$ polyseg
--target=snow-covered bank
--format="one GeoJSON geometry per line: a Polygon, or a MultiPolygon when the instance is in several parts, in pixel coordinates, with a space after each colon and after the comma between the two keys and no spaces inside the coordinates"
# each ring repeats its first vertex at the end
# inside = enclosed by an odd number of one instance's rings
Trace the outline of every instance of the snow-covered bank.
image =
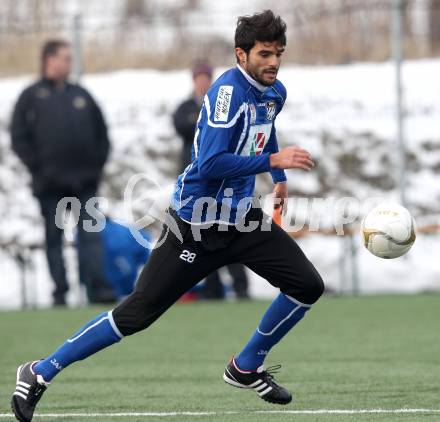
{"type": "MultiPolygon", "coordinates": [[[[297,195],[323,197],[353,196],[362,200],[371,197],[396,198],[393,162],[396,158],[393,67],[386,64],[362,64],[340,67],[287,67],[282,69],[279,76],[288,89],[288,100],[276,123],[280,145],[299,144],[312,152],[318,165],[314,172],[307,174],[296,171],[289,172],[289,189],[297,195]]],[[[102,106],[110,128],[113,150],[102,188],[102,194],[110,199],[109,215],[122,218],[122,193],[130,176],[138,172],[144,172],[164,186],[173,180],[177,166],[176,159],[180,144],[172,128],[170,116],[177,104],[189,94],[191,82],[188,72],[127,71],[88,76],[82,81],[102,106]]],[[[410,208],[419,223],[440,223],[440,92],[440,60],[408,62],[404,67],[409,176],[408,197],[410,208]]],[[[11,110],[20,91],[30,82],[32,78],[0,79],[0,243],[17,237],[21,241],[42,241],[43,233],[38,208],[27,186],[28,175],[10,150],[7,128],[11,110]]],[[[439,237],[419,237],[407,258],[393,261],[382,261],[371,256],[361,248],[359,252],[359,270],[362,292],[403,291],[410,292],[440,287],[439,267],[434,260],[440,251],[439,237]]],[[[341,239],[312,235],[300,241],[305,250],[333,289],[340,289],[339,261],[341,239]]],[[[2,257],[0,263],[0,307],[15,306],[19,274],[9,259],[2,257]]],[[[44,259],[38,267],[39,303],[46,303],[49,283],[44,259]]],[[[256,295],[263,296],[272,292],[255,281],[252,288],[256,295]]],[[[259,179],[259,192],[266,193],[270,185],[266,176],[259,179]]]]}

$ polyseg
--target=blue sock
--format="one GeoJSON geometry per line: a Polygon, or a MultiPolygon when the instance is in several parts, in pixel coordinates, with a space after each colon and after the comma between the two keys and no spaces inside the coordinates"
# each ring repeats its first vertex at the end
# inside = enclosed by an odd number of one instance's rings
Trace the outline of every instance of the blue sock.
{"type": "Polygon", "coordinates": [[[268,308],[257,329],[243,350],[235,359],[235,361],[239,368],[243,370],[253,371],[262,365],[266,356],[273,346],[277,344],[304,316],[306,312],[310,309],[311,305],[306,305],[299,302],[292,298],[280,293],[268,308]]]}
{"type": "Polygon", "coordinates": [[[113,319],[112,311],[108,311],[98,316],[83,327],[62,345],[50,356],[34,365],[33,369],[35,373],[41,375],[46,382],[50,382],[60,371],[72,363],[84,359],[93,354],[119,341],[123,337],[116,326],[113,319]]]}

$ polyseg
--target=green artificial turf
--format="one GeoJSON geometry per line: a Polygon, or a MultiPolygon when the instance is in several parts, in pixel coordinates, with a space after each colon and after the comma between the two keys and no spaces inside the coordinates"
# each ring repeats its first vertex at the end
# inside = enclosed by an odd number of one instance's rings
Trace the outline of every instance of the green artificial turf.
{"type": "MultiPolygon", "coordinates": [[[[38,406],[38,413],[179,412],[217,412],[212,415],[199,416],[183,415],[162,417],[138,416],[86,418],[74,417],[34,419],[39,420],[104,420],[125,421],[157,420],[194,421],[214,420],[221,421],[436,421],[440,420],[440,413],[390,414],[356,414],[352,415],[255,413],[266,410],[341,409],[389,409],[412,408],[440,409],[440,295],[420,295],[349,298],[323,298],[305,318],[271,353],[266,364],[283,364],[277,379],[294,393],[294,403],[284,407],[270,405],[258,398],[254,392],[236,389],[224,383],[221,377],[224,367],[231,355],[238,352],[248,339],[269,303],[262,302],[178,304],[146,331],[125,339],[120,343],[66,369],[53,383],[38,406]]],[[[0,414],[9,413],[10,394],[14,388],[16,367],[24,361],[44,357],[102,309],[90,308],[77,310],[54,310],[0,313],[1,354],[0,361],[0,414]]]]}

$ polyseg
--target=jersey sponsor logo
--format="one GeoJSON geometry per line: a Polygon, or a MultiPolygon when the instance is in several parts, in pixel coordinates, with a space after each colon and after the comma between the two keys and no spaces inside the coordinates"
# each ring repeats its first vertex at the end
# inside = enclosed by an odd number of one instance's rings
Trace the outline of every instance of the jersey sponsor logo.
{"type": "Polygon", "coordinates": [[[244,146],[240,154],[242,156],[258,156],[262,154],[265,147],[269,139],[271,133],[272,127],[272,123],[266,123],[268,124],[255,125],[250,127],[249,133],[244,146]]]}
{"type": "Polygon", "coordinates": [[[259,132],[254,135],[251,146],[250,155],[251,156],[258,156],[262,154],[264,147],[266,143],[266,136],[264,132],[259,132]]]}
{"type": "Polygon", "coordinates": [[[223,122],[227,122],[232,96],[233,86],[227,85],[222,85],[219,89],[215,106],[214,121],[223,122]]]}
{"type": "Polygon", "coordinates": [[[250,117],[250,124],[252,125],[256,123],[257,114],[255,105],[252,102],[250,105],[249,103],[250,117]]]}
{"type": "Polygon", "coordinates": [[[266,104],[266,119],[269,120],[273,120],[275,116],[276,108],[276,103],[273,101],[271,101],[266,104]]]}

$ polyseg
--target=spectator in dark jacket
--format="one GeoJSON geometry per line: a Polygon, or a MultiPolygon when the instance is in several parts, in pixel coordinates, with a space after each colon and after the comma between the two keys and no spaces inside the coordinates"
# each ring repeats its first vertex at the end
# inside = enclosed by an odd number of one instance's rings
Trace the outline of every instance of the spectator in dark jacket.
{"type": "MultiPolygon", "coordinates": [[[[173,121],[176,131],[182,139],[183,143],[179,173],[183,173],[184,169],[192,162],[192,148],[195,132],[196,125],[205,94],[206,94],[212,82],[213,70],[209,63],[201,61],[194,64],[192,69],[193,85],[193,91],[190,98],[181,103],[173,115],[173,121]]],[[[232,264],[227,267],[232,278],[234,291],[238,299],[248,299],[248,282],[244,266],[241,264],[232,264]]],[[[208,299],[222,299],[225,295],[223,285],[218,271],[214,271],[205,279],[205,283],[201,293],[203,298],[208,299]]]]}
{"type": "Polygon", "coordinates": [[[192,67],[193,87],[193,91],[190,97],[179,105],[173,116],[173,121],[176,131],[182,139],[183,143],[179,173],[182,173],[185,168],[192,160],[191,154],[195,131],[196,124],[203,101],[203,99],[212,82],[213,70],[211,66],[206,62],[198,62],[192,67]]]}
{"type": "Polygon", "coordinates": [[[50,272],[56,286],[53,295],[55,304],[65,304],[65,295],[68,290],[68,286],[62,250],[62,230],[55,226],[55,216],[57,205],[60,199],[66,196],[78,197],[82,205],[79,220],[79,270],[81,281],[86,284],[89,298],[92,302],[108,301],[110,290],[103,279],[102,260],[102,251],[99,234],[86,232],[82,226],[82,221],[88,217],[84,209],[85,202],[96,194],[101,174],[109,152],[109,141],[107,135],[107,129],[102,113],[91,95],[83,87],[67,82],[71,67],[71,53],[69,44],[62,40],[47,41],[42,50],[42,79],[25,89],[19,97],[14,110],[11,125],[12,147],[31,174],[33,192],[40,204],[45,223],[46,251],[50,272]]]}

